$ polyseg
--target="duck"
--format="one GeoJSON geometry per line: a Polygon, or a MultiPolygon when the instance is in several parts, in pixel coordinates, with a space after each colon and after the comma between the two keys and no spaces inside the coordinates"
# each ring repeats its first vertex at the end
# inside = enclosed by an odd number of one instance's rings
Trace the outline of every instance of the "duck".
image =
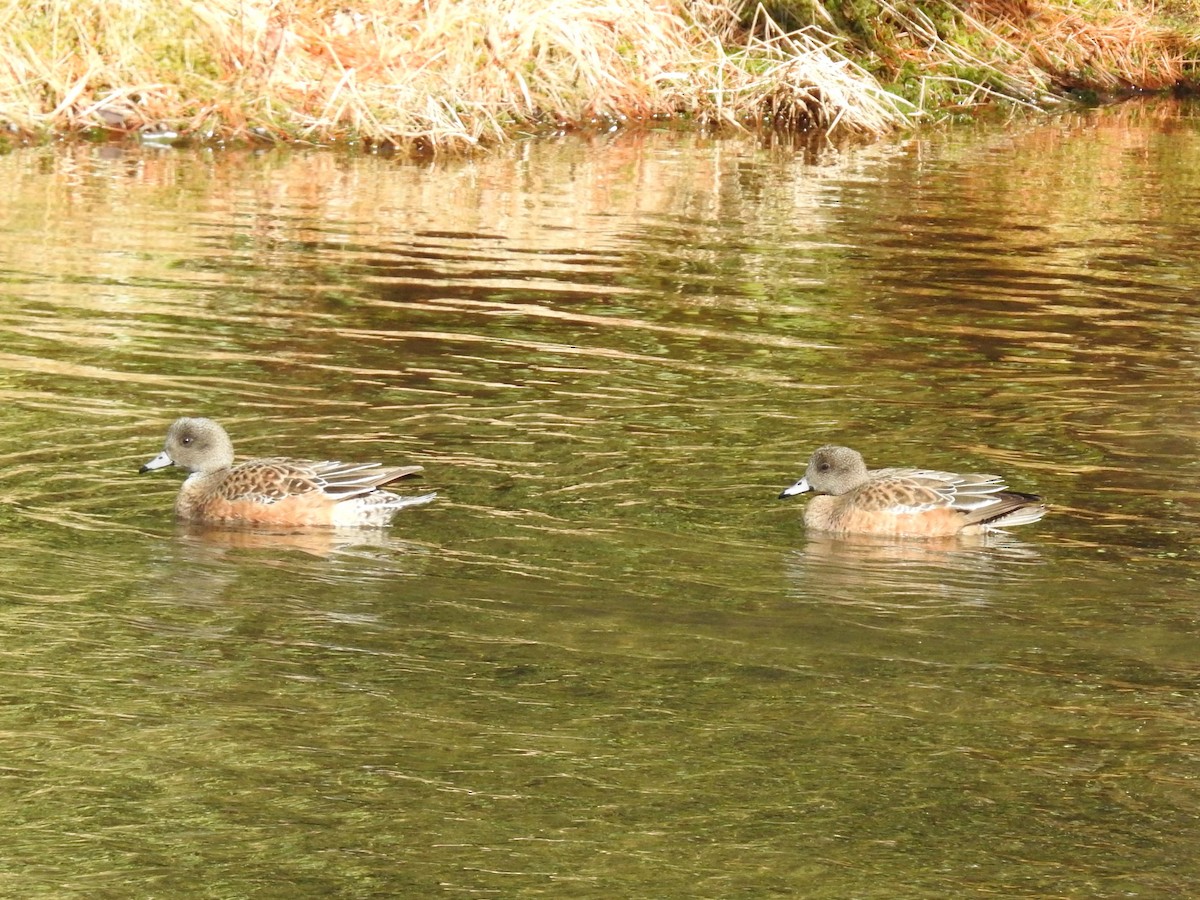
{"type": "Polygon", "coordinates": [[[779,494],[781,500],[809,492],[817,494],[806,507],[803,520],[808,529],[832,533],[927,537],[979,534],[1037,522],[1045,515],[1046,505],[1039,495],[1010,490],[999,476],[984,474],[965,474],[918,468],[886,468],[869,471],[860,453],[845,446],[825,445],[812,453],[804,476],[779,494]]]}
{"type": "Polygon", "coordinates": [[[437,497],[436,492],[404,497],[382,488],[424,470],[421,465],[388,466],[377,463],[350,463],[271,457],[235,463],[232,441],[224,428],[211,418],[182,416],[169,426],[162,452],[140,467],[140,474],[177,465],[188,473],[175,500],[174,511],[178,521],[199,524],[293,527],[380,527],[390,525],[398,510],[430,502],[437,497]]]}

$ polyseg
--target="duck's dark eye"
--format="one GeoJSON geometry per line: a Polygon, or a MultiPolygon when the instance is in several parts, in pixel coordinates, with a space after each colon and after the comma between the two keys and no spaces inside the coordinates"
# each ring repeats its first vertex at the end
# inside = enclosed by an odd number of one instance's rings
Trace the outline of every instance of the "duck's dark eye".
{"type": "Polygon", "coordinates": [[[185,445],[190,445],[195,439],[191,436],[184,436],[180,442],[185,445]]]}
{"type": "Polygon", "coordinates": [[[831,468],[831,464],[827,462],[823,462],[819,464],[818,469],[821,471],[827,471],[831,468]]]}

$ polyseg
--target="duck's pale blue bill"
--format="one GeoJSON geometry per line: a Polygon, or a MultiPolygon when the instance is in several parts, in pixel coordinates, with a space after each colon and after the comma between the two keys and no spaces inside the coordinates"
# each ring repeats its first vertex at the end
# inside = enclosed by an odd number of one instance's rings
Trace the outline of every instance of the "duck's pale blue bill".
{"type": "Polygon", "coordinates": [[[778,496],[778,499],[783,499],[810,491],[811,489],[807,482],[806,478],[802,478],[791,486],[782,491],[778,496]]]}
{"type": "Polygon", "coordinates": [[[139,468],[139,474],[173,465],[173,461],[165,450],[139,468]]]}

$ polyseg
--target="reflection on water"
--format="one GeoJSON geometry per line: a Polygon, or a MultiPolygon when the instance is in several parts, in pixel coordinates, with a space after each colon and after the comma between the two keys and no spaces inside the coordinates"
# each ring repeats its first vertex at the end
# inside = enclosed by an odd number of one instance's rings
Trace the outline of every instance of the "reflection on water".
{"type": "Polygon", "coordinates": [[[894,539],[855,535],[840,537],[815,533],[807,535],[802,550],[794,551],[794,559],[788,570],[789,579],[796,583],[796,597],[821,603],[875,603],[881,586],[884,594],[899,610],[936,603],[967,606],[979,603],[994,590],[997,582],[1024,582],[1037,577],[1027,567],[1044,564],[1036,544],[1018,541],[1000,533],[972,536],[935,538],[926,540],[894,539]],[[821,584],[820,594],[813,598],[812,583],[821,584]]]}
{"type": "Polygon", "coordinates": [[[264,551],[254,559],[272,558],[281,553],[293,551],[324,558],[335,556],[358,555],[365,551],[419,552],[424,548],[396,537],[390,528],[313,528],[292,530],[263,528],[221,527],[181,523],[175,526],[180,545],[193,547],[202,552],[210,552],[217,557],[232,551],[264,551]]]}
{"type": "Polygon", "coordinates": [[[1189,106],[1135,106],[950,133],[806,160],[751,145],[648,134],[528,145],[488,160],[421,167],[331,154],[116,152],[89,147],[35,149],[0,158],[5,207],[0,325],[0,631],[8,701],[0,726],[8,776],[1,834],[23,896],[164,894],[313,895],[880,896],[1190,894],[1200,889],[1195,857],[1198,501],[1196,378],[1200,129],[1189,106]],[[389,531],[296,533],[178,528],[170,519],[176,484],[135,475],[180,414],[214,415],[238,437],[238,453],[418,462],[439,503],[406,512],[389,531]],[[850,443],[875,464],[997,471],[1051,503],[1046,519],[1017,533],[943,543],[806,536],[796,507],[774,497],[817,445],[850,443]]]}

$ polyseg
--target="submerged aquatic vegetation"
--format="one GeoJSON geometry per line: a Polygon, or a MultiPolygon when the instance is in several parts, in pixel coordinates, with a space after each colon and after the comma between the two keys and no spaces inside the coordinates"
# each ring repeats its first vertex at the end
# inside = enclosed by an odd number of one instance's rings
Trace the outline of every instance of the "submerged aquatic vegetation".
{"type": "Polygon", "coordinates": [[[1069,16],[1037,18],[1039,40],[1018,21],[1021,0],[989,0],[970,15],[946,4],[934,14],[891,0],[852,0],[827,6],[779,1],[766,7],[725,0],[378,0],[340,6],[307,0],[131,0],[99,4],[86,0],[0,1],[0,117],[13,133],[142,133],[157,139],[349,141],[431,151],[462,150],[522,133],[681,119],[700,126],[769,127],[880,135],[951,97],[959,104],[997,96],[1038,103],[1052,87],[1051,69],[1076,72],[1076,78],[1136,84],[1136,64],[1165,84],[1173,75],[1166,50],[1120,56],[1118,42],[1093,40],[1085,54],[1078,40],[1050,41],[1045,35],[1067,35],[1075,25],[1069,16]]]}

